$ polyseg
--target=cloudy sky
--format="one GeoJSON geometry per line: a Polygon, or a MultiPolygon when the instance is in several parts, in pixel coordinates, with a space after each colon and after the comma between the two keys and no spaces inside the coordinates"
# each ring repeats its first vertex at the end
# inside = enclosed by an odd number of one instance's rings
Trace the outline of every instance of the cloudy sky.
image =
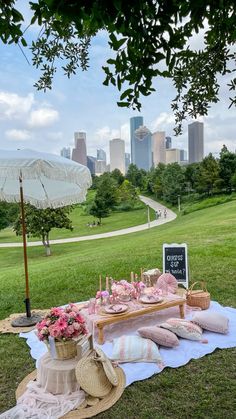
{"type": "MultiPolygon", "coordinates": [[[[187,149],[187,126],[191,119],[185,123],[182,137],[175,137],[173,133],[174,119],[171,109],[171,101],[175,96],[175,91],[170,81],[158,79],[153,83],[157,91],[142,101],[142,109],[140,113],[129,109],[118,108],[116,104],[119,96],[115,88],[103,86],[104,74],[101,67],[110,56],[106,34],[102,32],[93,40],[90,50],[90,69],[86,72],[78,71],[77,75],[68,80],[60,70],[56,75],[52,90],[46,93],[39,92],[32,86],[38,79],[39,73],[33,66],[28,64],[19,48],[13,45],[9,46],[0,45],[0,149],[30,148],[59,154],[62,147],[67,146],[73,147],[73,137],[75,131],[85,131],[87,135],[87,149],[89,155],[96,155],[96,148],[102,148],[108,152],[109,140],[118,136],[126,140],[126,151],[130,153],[129,130],[129,120],[131,116],[142,115],[146,126],[152,131],[163,130],[171,137],[173,146],[187,149]]],[[[226,86],[227,81],[222,82],[219,103],[213,105],[207,117],[201,119],[204,123],[205,155],[212,151],[216,156],[224,143],[233,152],[236,148],[236,112],[235,108],[229,110],[228,92],[226,86]]],[[[26,32],[26,38],[36,37],[39,29],[35,26],[26,32]]],[[[200,38],[194,37],[192,41],[197,48],[202,43],[201,34],[200,38]]],[[[20,4],[25,15],[28,16],[25,0],[21,0],[20,4]]],[[[30,52],[26,50],[25,53],[30,61],[30,52]]]]}

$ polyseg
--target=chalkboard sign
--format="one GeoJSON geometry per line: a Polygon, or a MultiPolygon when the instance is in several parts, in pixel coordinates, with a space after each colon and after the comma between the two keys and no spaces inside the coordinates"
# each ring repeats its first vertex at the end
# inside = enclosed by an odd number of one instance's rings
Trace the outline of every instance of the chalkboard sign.
{"type": "Polygon", "coordinates": [[[188,273],[187,250],[187,244],[183,243],[184,244],[179,244],[173,243],[175,244],[163,244],[163,272],[168,273],[174,275],[179,284],[183,284],[188,289],[188,273]]]}

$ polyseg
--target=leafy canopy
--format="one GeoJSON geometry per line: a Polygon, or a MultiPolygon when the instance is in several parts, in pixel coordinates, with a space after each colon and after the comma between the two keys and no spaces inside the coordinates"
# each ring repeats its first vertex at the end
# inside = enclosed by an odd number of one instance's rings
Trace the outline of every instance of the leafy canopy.
{"type": "MultiPolygon", "coordinates": [[[[232,77],[228,85],[230,92],[230,106],[236,104],[234,93],[236,88],[236,79],[234,75],[236,56],[234,48],[236,37],[236,0],[129,0],[37,0],[29,2],[33,13],[32,24],[37,22],[41,28],[36,40],[32,42],[33,64],[41,70],[41,76],[35,87],[39,89],[51,89],[53,77],[60,62],[65,74],[69,77],[76,72],[79,66],[85,71],[89,65],[89,50],[91,38],[95,36],[100,29],[108,32],[111,57],[103,67],[105,74],[104,85],[114,84],[120,92],[119,106],[141,110],[141,95],[148,96],[153,90],[153,80],[157,77],[167,77],[172,79],[177,92],[172,104],[176,120],[176,133],[180,133],[182,121],[188,116],[195,118],[199,115],[206,115],[211,104],[219,100],[219,85],[218,76],[231,73],[232,77]],[[204,45],[202,49],[196,50],[190,46],[190,37],[204,30],[204,45]]],[[[24,48],[27,44],[23,31],[23,16],[14,6],[15,0],[0,1],[0,38],[5,43],[17,42],[24,48]]]]}

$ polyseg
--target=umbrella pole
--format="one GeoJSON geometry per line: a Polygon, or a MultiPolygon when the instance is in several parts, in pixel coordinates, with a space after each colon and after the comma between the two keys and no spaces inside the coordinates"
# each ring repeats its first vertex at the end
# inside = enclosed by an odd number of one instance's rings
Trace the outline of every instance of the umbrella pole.
{"type": "Polygon", "coordinates": [[[37,313],[33,313],[33,315],[31,315],[30,305],[29,288],[28,270],[27,251],[26,230],[25,221],[24,202],[23,189],[22,178],[20,175],[19,179],[20,185],[20,197],[21,217],[22,227],[23,245],[24,259],[25,281],[25,294],[26,316],[22,316],[18,317],[11,322],[12,327],[23,327],[21,328],[33,326],[38,322],[42,320],[41,315],[37,313]]]}
{"type": "Polygon", "coordinates": [[[27,251],[26,231],[25,222],[24,202],[23,193],[22,177],[20,176],[19,180],[20,184],[20,196],[21,216],[22,226],[23,246],[24,260],[25,280],[25,293],[26,299],[25,297],[26,311],[26,315],[27,317],[31,317],[30,303],[29,288],[28,270],[27,251]]]}

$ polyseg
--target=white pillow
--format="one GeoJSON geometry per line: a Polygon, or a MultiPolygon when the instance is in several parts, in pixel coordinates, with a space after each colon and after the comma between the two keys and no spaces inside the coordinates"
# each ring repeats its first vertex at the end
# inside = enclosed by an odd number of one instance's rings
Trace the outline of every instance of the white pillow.
{"type": "Polygon", "coordinates": [[[157,345],[153,341],[149,339],[145,339],[139,336],[124,336],[126,335],[120,337],[113,340],[113,349],[111,359],[120,363],[131,362],[150,362],[157,363],[160,367],[164,367],[162,361],[157,345]]]}
{"type": "Polygon", "coordinates": [[[217,312],[213,311],[209,312],[205,311],[207,312],[200,312],[195,314],[192,320],[194,323],[209,331],[225,334],[228,333],[229,325],[229,319],[225,316],[217,312]]]}
{"type": "MultiPolygon", "coordinates": [[[[170,330],[178,336],[187,339],[191,340],[202,341],[202,330],[199,326],[192,322],[187,320],[176,318],[170,318],[165,322],[160,325],[160,327],[170,330]]],[[[204,342],[202,343],[206,343],[208,342],[204,342]]]]}

